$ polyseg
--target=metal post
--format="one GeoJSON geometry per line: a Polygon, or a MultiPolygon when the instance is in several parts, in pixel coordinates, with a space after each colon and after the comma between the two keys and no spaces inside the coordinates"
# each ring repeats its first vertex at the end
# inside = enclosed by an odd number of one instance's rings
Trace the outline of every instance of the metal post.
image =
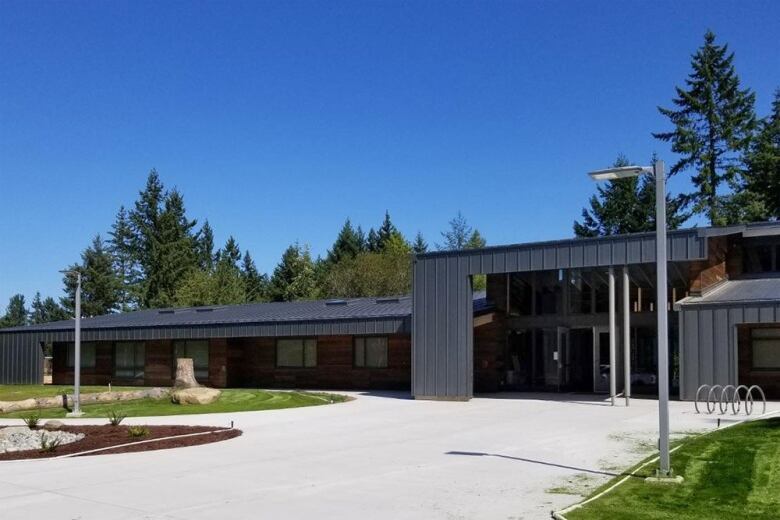
{"type": "Polygon", "coordinates": [[[610,394],[612,407],[615,405],[616,389],[616,326],[615,291],[615,280],[614,267],[610,266],[608,271],[609,283],[609,340],[610,374],[610,394]]]}
{"type": "Polygon", "coordinates": [[[623,320],[624,374],[624,393],[626,406],[630,405],[631,383],[631,361],[630,357],[631,353],[630,340],[630,283],[628,266],[624,264],[623,269],[623,320]]]}
{"type": "Polygon", "coordinates": [[[667,259],[665,170],[663,160],[654,162],[653,168],[656,184],[656,252],[657,274],[657,291],[656,306],[657,318],[659,417],[659,464],[658,477],[664,477],[671,476],[670,467],[669,440],[669,412],[668,408],[669,388],[667,301],[667,259]]]}
{"type": "Polygon", "coordinates": [[[77,272],[77,285],[75,295],[75,319],[74,342],[74,399],[73,410],[68,416],[77,417],[83,415],[80,409],[80,399],[81,345],[81,279],[81,273],[77,272]]]}

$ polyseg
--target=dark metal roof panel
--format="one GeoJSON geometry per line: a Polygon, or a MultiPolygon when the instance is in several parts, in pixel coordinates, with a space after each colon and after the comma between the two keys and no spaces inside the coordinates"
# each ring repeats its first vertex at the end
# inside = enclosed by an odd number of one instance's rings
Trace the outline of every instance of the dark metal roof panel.
{"type": "Polygon", "coordinates": [[[780,301],[780,276],[771,278],[758,278],[731,280],[723,282],[716,287],[701,296],[689,297],[678,302],[678,306],[729,304],[738,304],[743,303],[780,301]]]}

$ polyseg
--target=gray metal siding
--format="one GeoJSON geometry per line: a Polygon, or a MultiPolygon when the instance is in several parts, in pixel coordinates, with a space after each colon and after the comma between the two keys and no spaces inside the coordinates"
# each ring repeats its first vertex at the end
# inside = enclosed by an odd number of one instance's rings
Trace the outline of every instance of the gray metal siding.
{"type": "MultiPolygon", "coordinates": [[[[469,399],[473,393],[473,311],[471,299],[470,275],[624,265],[655,262],[655,234],[633,235],[484,248],[477,250],[432,253],[420,255],[415,259],[413,274],[412,335],[413,366],[412,375],[412,392],[415,397],[424,398],[469,399]]],[[[699,234],[698,229],[670,232],[667,249],[669,261],[691,261],[706,259],[707,238],[699,234]]]]}
{"type": "Polygon", "coordinates": [[[693,400],[699,386],[703,384],[738,384],[738,376],[737,325],[755,323],[780,323],[780,303],[772,302],[749,303],[684,305],[680,307],[680,326],[679,331],[682,374],[680,397],[685,400],[693,400]]]}
{"type": "Polygon", "coordinates": [[[35,341],[35,338],[16,335],[0,335],[0,384],[39,384],[43,382],[43,353],[39,342],[35,341]]]}

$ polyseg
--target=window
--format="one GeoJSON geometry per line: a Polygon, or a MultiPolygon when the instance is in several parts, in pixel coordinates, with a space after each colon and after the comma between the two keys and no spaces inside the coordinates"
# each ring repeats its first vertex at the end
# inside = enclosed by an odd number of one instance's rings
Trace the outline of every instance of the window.
{"type": "Polygon", "coordinates": [[[388,364],[388,337],[360,337],[354,339],[354,364],[356,367],[377,368],[387,368],[388,364]]]}
{"type": "Polygon", "coordinates": [[[278,339],[276,347],[276,363],[277,367],[303,368],[304,367],[316,367],[317,363],[317,344],[316,339],[310,338],[308,339],[278,339]]]}
{"type": "Polygon", "coordinates": [[[780,370],[780,328],[755,328],[751,330],[752,350],[752,368],[762,370],[780,370]]]}
{"type": "Polygon", "coordinates": [[[531,284],[519,273],[511,273],[509,280],[509,299],[508,310],[510,314],[517,315],[531,315],[532,311],[532,302],[533,294],[531,284]]]}
{"type": "MultiPolygon", "coordinates": [[[[85,342],[87,343],[81,343],[80,362],[81,368],[95,368],[95,343],[85,342]]],[[[75,365],[75,343],[67,343],[67,351],[66,366],[72,369],[75,365]]]]}
{"type": "Polygon", "coordinates": [[[570,272],[568,285],[569,293],[569,312],[573,314],[587,314],[591,312],[592,308],[592,304],[591,300],[592,292],[590,281],[585,274],[578,270],[573,270],[570,272]]]}
{"type": "Polygon", "coordinates": [[[115,345],[115,376],[123,378],[144,378],[145,354],[145,344],[142,342],[117,342],[115,345]]]}
{"type": "Polygon", "coordinates": [[[780,258],[777,257],[780,252],[780,245],[763,244],[761,245],[751,245],[744,248],[743,266],[744,272],[750,274],[780,271],[780,258]]]}
{"type": "MultiPolygon", "coordinates": [[[[175,359],[184,358],[191,358],[193,363],[195,378],[200,381],[207,381],[209,377],[209,344],[208,340],[182,340],[174,342],[174,353],[175,359]]],[[[176,364],[174,359],[173,370],[175,375],[176,364]]]]}

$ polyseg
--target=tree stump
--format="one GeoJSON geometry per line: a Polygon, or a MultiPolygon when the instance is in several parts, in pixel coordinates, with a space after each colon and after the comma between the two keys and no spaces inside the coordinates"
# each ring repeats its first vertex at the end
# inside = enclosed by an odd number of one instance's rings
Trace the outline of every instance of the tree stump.
{"type": "Polygon", "coordinates": [[[175,388],[195,388],[200,386],[195,379],[193,359],[191,358],[176,358],[176,373],[174,385],[175,388]]]}

